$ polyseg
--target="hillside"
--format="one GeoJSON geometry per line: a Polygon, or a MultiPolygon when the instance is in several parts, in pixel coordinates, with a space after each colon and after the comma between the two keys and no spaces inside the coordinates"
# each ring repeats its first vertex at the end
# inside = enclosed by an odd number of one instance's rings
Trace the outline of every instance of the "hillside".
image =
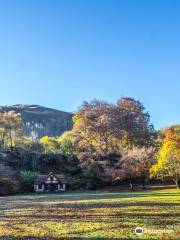
{"type": "Polygon", "coordinates": [[[23,122],[23,134],[26,136],[32,137],[33,140],[36,140],[40,138],[45,135],[52,136],[56,137],[61,135],[64,132],[71,129],[72,127],[72,118],[73,114],[54,109],[49,108],[37,105],[28,105],[16,104],[18,105],[8,106],[1,106],[1,110],[6,111],[15,111],[21,114],[23,122]]]}

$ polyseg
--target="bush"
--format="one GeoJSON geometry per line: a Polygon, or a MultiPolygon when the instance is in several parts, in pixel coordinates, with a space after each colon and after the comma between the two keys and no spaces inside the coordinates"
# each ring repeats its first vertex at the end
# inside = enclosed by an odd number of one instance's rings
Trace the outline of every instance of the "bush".
{"type": "Polygon", "coordinates": [[[86,168],[88,169],[85,169],[83,173],[84,179],[84,181],[86,189],[91,190],[92,190],[104,185],[101,179],[100,180],[99,172],[98,168],[94,165],[90,165],[86,168]]]}
{"type": "Polygon", "coordinates": [[[24,192],[32,192],[34,188],[34,181],[38,174],[37,173],[37,172],[28,171],[22,170],[24,171],[20,171],[19,174],[19,179],[21,186],[21,191],[24,192]]]}
{"type": "Polygon", "coordinates": [[[15,194],[18,190],[20,186],[19,183],[15,177],[6,175],[4,174],[0,174],[0,195],[8,195],[15,194]]]}
{"type": "Polygon", "coordinates": [[[81,184],[82,186],[80,178],[76,176],[69,176],[68,179],[68,185],[69,189],[74,190],[81,188],[81,184]]]}

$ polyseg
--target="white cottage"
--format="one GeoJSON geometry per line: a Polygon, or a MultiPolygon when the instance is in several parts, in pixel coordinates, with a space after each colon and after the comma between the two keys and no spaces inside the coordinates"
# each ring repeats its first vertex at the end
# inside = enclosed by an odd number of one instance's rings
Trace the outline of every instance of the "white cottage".
{"type": "Polygon", "coordinates": [[[64,191],[66,190],[66,186],[67,182],[65,176],[62,174],[55,174],[52,172],[51,172],[47,175],[41,175],[37,176],[37,177],[34,182],[34,191],[37,192],[57,192],[64,191]]]}

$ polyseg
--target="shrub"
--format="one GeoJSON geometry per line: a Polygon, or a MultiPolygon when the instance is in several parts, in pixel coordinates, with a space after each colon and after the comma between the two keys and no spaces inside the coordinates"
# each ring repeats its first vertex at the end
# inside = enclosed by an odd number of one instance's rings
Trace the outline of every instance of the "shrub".
{"type": "Polygon", "coordinates": [[[24,192],[31,192],[33,191],[34,181],[38,174],[36,173],[38,172],[35,172],[23,170],[24,171],[20,171],[19,174],[19,179],[21,186],[21,191],[24,192]]]}

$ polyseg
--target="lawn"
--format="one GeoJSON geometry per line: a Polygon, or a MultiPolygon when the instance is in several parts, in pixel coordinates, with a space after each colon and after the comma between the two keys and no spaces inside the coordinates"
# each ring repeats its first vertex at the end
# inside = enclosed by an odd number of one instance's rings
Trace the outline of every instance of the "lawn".
{"type": "Polygon", "coordinates": [[[180,234],[179,230],[180,222],[180,190],[170,189],[168,190],[158,190],[130,193],[120,193],[94,192],[55,194],[43,194],[21,195],[9,197],[0,197],[0,239],[16,240],[23,239],[49,239],[53,240],[62,239],[116,239],[168,239],[180,239],[180,234]],[[142,227],[145,232],[139,236],[135,234],[135,227],[142,227]]]}

